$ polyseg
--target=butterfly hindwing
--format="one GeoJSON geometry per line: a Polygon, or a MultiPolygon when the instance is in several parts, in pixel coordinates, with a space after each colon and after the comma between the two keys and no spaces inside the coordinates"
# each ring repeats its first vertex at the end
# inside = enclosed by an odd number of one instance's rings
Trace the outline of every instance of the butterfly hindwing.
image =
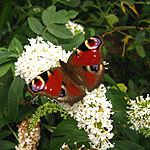
{"type": "Polygon", "coordinates": [[[66,102],[70,104],[70,105],[74,104],[74,103],[79,101],[82,100],[85,95],[86,95],[84,90],[71,79],[69,75],[68,77],[68,74],[65,74],[63,80],[62,86],[61,88],[61,92],[58,98],[56,99],[61,102],[66,102]]]}
{"type": "Polygon", "coordinates": [[[85,93],[81,87],[75,84],[75,82],[66,74],[65,76],[65,74],[60,67],[50,70],[46,71],[39,75],[30,82],[28,86],[28,90],[34,95],[43,95],[48,97],[52,99],[56,99],[61,102],[66,102],[70,104],[71,105],[76,102],[82,99],[85,95],[85,93]]]}

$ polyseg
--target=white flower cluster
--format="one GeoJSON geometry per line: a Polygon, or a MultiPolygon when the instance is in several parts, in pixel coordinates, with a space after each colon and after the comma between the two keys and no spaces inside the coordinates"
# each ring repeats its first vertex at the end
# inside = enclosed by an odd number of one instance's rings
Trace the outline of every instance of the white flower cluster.
{"type": "Polygon", "coordinates": [[[104,69],[108,70],[108,67],[109,63],[105,61],[103,61],[104,67],[104,69]]]}
{"type": "Polygon", "coordinates": [[[37,150],[37,145],[39,144],[40,136],[40,127],[38,122],[37,124],[31,132],[29,128],[30,122],[28,118],[27,118],[21,122],[18,127],[18,134],[19,142],[18,146],[15,147],[16,150],[37,150]]]}
{"type": "Polygon", "coordinates": [[[71,31],[74,36],[82,32],[84,34],[85,34],[84,29],[81,25],[78,24],[71,21],[68,21],[68,23],[66,25],[67,28],[71,31]]]}
{"type": "Polygon", "coordinates": [[[113,128],[112,121],[110,118],[110,117],[113,113],[111,109],[112,108],[112,104],[108,101],[107,100],[105,93],[106,93],[106,89],[103,84],[101,84],[98,89],[96,89],[91,92],[87,92],[87,94],[83,99],[83,100],[78,102],[71,106],[65,103],[60,103],[60,104],[72,117],[78,121],[78,125],[79,129],[83,128],[88,134],[90,141],[91,141],[90,144],[94,149],[103,150],[114,147],[114,145],[110,143],[110,141],[108,140],[112,139],[112,138],[114,134],[112,133],[111,132],[113,128]]]}
{"type": "Polygon", "coordinates": [[[143,133],[146,137],[150,136],[150,98],[149,93],[146,98],[143,98],[143,96],[137,97],[136,96],[136,100],[129,100],[128,103],[129,106],[127,107],[128,109],[127,114],[129,121],[128,123],[132,125],[129,127],[133,130],[140,132],[138,133],[143,133]]]}
{"type": "Polygon", "coordinates": [[[66,51],[62,49],[62,47],[61,46],[57,46],[51,43],[52,42],[47,42],[43,41],[42,37],[38,37],[35,39],[29,39],[30,43],[30,45],[25,45],[24,48],[25,50],[15,63],[15,76],[19,76],[18,75],[25,80],[27,84],[34,78],[39,74],[51,68],[56,67],[60,64],[58,62],[63,56],[63,61],[67,62],[68,57],[69,57],[71,52],[66,53],[66,51]]]}

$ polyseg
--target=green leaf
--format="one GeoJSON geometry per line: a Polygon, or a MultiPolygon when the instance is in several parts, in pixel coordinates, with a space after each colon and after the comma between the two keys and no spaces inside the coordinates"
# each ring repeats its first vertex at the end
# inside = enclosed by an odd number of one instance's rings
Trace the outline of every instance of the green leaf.
{"type": "Polygon", "coordinates": [[[112,26],[118,22],[119,21],[117,16],[113,14],[110,14],[106,16],[106,19],[110,26],[112,26]]]}
{"type": "Polygon", "coordinates": [[[69,20],[67,13],[67,11],[65,10],[61,10],[57,12],[56,11],[53,21],[55,22],[53,23],[58,23],[63,24],[67,23],[69,20]]]}
{"type": "Polygon", "coordinates": [[[13,52],[1,51],[0,52],[0,64],[2,64],[11,60],[15,58],[15,59],[18,58],[18,55],[13,52]]]}
{"type": "Polygon", "coordinates": [[[105,46],[103,46],[103,49],[104,59],[108,58],[107,57],[107,50],[105,46]]]}
{"type": "Polygon", "coordinates": [[[127,48],[128,51],[131,50],[135,49],[135,44],[133,43],[131,43],[127,48]]]}
{"type": "Polygon", "coordinates": [[[8,141],[4,140],[0,140],[0,146],[1,150],[7,150],[14,149],[16,145],[15,143],[8,141]]]}
{"type": "Polygon", "coordinates": [[[0,131],[0,139],[2,139],[7,137],[13,133],[9,130],[3,130],[5,129],[1,130],[0,131]]]}
{"type": "MultiPolygon", "coordinates": [[[[7,102],[8,94],[8,90],[11,84],[12,80],[12,72],[9,70],[5,75],[0,78],[0,98],[1,96],[0,101],[0,112],[4,113],[3,112],[5,109],[6,111],[7,102]]],[[[1,120],[0,122],[2,122],[1,120]]],[[[2,119],[3,121],[3,118],[2,119]]]]}
{"type": "Polygon", "coordinates": [[[120,91],[120,90],[116,83],[109,75],[104,73],[104,77],[106,82],[108,82],[113,85],[120,91]]]}
{"type": "Polygon", "coordinates": [[[12,83],[9,89],[8,94],[8,117],[7,115],[8,120],[15,121],[17,117],[18,113],[18,102],[21,97],[23,93],[23,89],[25,84],[25,81],[19,77],[15,77],[15,78],[12,83]]]}
{"type": "Polygon", "coordinates": [[[75,36],[74,37],[74,38],[69,42],[75,46],[73,47],[77,47],[78,46],[85,41],[85,39],[83,33],[80,33],[75,36]]]}
{"type": "MultiPolygon", "coordinates": [[[[125,93],[126,93],[127,89],[127,88],[124,83],[118,83],[117,85],[120,90],[121,91],[125,93]]],[[[117,89],[115,86],[111,87],[117,89]]]]}
{"type": "Polygon", "coordinates": [[[141,45],[136,45],[136,51],[139,56],[143,58],[147,55],[146,54],[143,46],[141,45]]]}
{"type": "Polygon", "coordinates": [[[130,79],[128,82],[128,88],[129,86],[128,94],[131,98],[135,98],[138,94],[138,89],[136,85],[137,84],[134,84],[133,80],[130,79]]]}
{"type": "Polygon", "coordinates": [[[141,85],[145,86],[149,86],[149,82],[147,80],[141,79],[139,81],[141,85]]]}
{"type": "Polygon", "coordinates": [[[62,1],[67,5],[71,7],[76,7],[80,5],[81,1],[79,0],[68,0],[70,1],[67,0],[62,1]]]}
{"type": "Polygon", "coordinates": [[[128,122],[123,123],[126,125],[122,127],[122,131],[120,132],[124,132],[129,139],[133,142],[138,143],[139,139],[139,136],[136,132],[136,131],[130,129],[128,124],[126,123],[128,122]]]}
{"type": "Polygon", "coordinates": [[[93,1],[89,0],[85,0],[87,1],[84,1],[82,5],[84,6],[82,7],[88,7],[93,5],[94,4],[93,1]]]}
{"type": "Polygon", "coordinates": [[[59,38],[65,39],[69,39],[73,37],[72,33],[63,25],[61,25],[51,24],[51,25],[47,27],[48,31],[55,36],[59,38]]]}
{"type": "Polygon", "coordinates": [[[38,150],[50,150],[49,147],[49,142],[50,144],[49,139],[47,136],[46,137],[44,132],[41,132],[41,136],[42,138],[40,140],[40,144],[38,148],[40,149],[38,150]]]}
{"type": "Polygon", "coordinates": [[[21,121],[25,119],[27,117],[31,116],[31,113],[32,115],[35,111],[35,108],[33,108],[30,106],[25,105],[21,105],[19,108],[18,112],[17,121],[21,121]]]}
{"type": "Polygon", "coordinates": [[[136,85],[137,84],[134,84],[133,80],[130,79],[128,82],[128,84],[129,88],[134,90],[137,91],[138,91],[138,89],[136,85]]]}
{"type": "Polygon", "coordinates": [[[93,36],[97,33],[95,33],[95,29],[94,28],[90,28],[88,29],[91,35],[93,36]]]}
{"type": "Polygon", "coordinates": [[[0,114],[0,129],[9,123],[6,119],[7,118],[3,115],[2,114],[1,112],[0,114]]]}
{"type": "Polygon", "coordinates": [[[142,143],[140,144],[144,145],[145,150],[150,150],[150,145],[149,138],[143,138],[142,143]]]}
{"type": "Polygon", "coordinates": [[[13,62],[8,63],[10,64],[11,71],[14,72],[15,72],[15,63],[13,62]]]}
{"type": "Polygon", "coordinates": [[[126,100],[123,98],[126,96],[125,93],[115,89],[110,88],[112,89],[109,89],[107,90],[111,93],[108,93],[112,96],[110,97],[109,95],[108,99],[111,99],[113,105],[113,109],[115,110],[122,111],[124,113],[126,109],[126,104],[127,106],[126,100]]]}
{"type": "Polygon", "coordinates": [[[18,53],[19,57],[23,51],[23,48],[21,43],[18,39],[14,37],[11,42],[10,41],[9,48],[8,49],[12,50],[18,53]]]}
{"type": "Polygon", "coordinates": [[[51,6],[49,7],[45,10],[43,11],[42,16],[42,20],[45,25],[48,26],[53,23],[54,23],[54,19],[56,11],[56,7],[55,6],[51,6]]]}
{"type": "Polygon", "coordinates": [[[4,63],[0,65],[0,77],[1,77],[7,73],[10,67],[10,63],[4,63]]]}
{"type": "Polygon", "coordinates": [[[8,51],[8,49],[4,47],[0,47],[0,51],[8,51]]]}
{"type": "Polygon", "coordinates": [[[118,150],[145,150],[145,148],[140,145],[130,141],[124,141],[126,140],[122,141],[115,141],[115,147],[118,148],[120,149],[118,150]]]}
{"type": "Polygon", "coordinates": [[[68,16],[70,19],[74,19],[79,13],[78,12],[73,10],[69,10],[68,15],[68,16]]]}
{"type": "Polygon", "coordinates": [[[94,5],[93,1],[89,0],[85,0],[87,1],[83,1],[83,4],[81,6],[82,11],[87,12],[88,11],[88,7],[90,7],[94,5]]]}
{"type": "Polygon", "coordinates": [[[29,17],[28,19],[28,23],[31,30],[35,33],[39,35],[41,35],[43,31],[43,27],[41,23],[35,18],[33,17],[29,17]]]}
{"type": "Polygon", "coordinates": [[[9,1],[3,1],[3,3],[0,3],[4,6],[1,8],[0,19],[0,30],[1,32],[4,28],[5,23],[6,25],[7,17],[9,17],[9,11],[7,10],[9,10],[11,6],[11,2],[9,1]]]}
{"type": "Polygon", "coordinates": [[[143,22],[150,24],[150,19],[148,18],[146,19],[141,20],[137,23],[139,24],[143,22]]]}
{"type": "Polygon", "coordinates": [[[118,125],[124,121],[125,122],[124,120],[126,119],[126,113],[127,101],[125,99],[125,95],[126,97],[125,93],[122,92],[118,90],[114,89],[110,88],[112,89],[107,89],[107,91],[106,95],[108,100],[111,100],[111,102],[113,106],[113,110],[115,113],[112,117],[112,118],[114,122],[113,125],[114,123],[114,128],[117,127],[118,127],[118,125]]]}
{"type": "Polygon", "coordinates": [[[81,130],[80,131],[78,127],[77,126],[77,122],[72,118],[67,117],[69,118],[67,119],[62,121],[56,128],[51,137],[50,145],[50,149],[55,150],[61,149],[60,148],[63,144],[64,143],[65,143],[70,146],[73,146],[75,141],[76,143],[77,141],[78,145],[82,143],[83,144],[89,142],[87,133],[85,131],[81,130]]]}
{"type": "Polygon", "coordinates": [[[145,30],[142,30],[138,32],[136,36],[136,44],[139,45],[144,41],[145,37],[145,30]]]}
{"type": "Polygon", "coordinates": [[[74,48],[78,46],[83,42],[84,42],[85,39],[83,34],[81,33],[77,34],[77,35],[72,38],[74,39],[69,40],[68,44],[62,44],[62,46],[65,50],[69,51],[73,51],[73,47],[74,48]]]}
{"type": "Polygon", "coordinates": [[[42,35],[43,39],[49,41],[53,42],[52,43],[57,45],[58,43],[58,42],[57,38],[48,32],[44,32],[42,35]]]}

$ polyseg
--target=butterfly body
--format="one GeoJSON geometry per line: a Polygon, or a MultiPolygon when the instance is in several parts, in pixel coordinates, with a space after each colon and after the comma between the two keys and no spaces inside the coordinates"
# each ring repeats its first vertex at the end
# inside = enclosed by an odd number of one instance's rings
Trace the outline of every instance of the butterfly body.
{"type": "Polygon", "coordinates": [[[43,95],[49,97],[53,99],[56,99],[61,102],[66,102],[70,104],[71,105],[80,100],[82,100],[85,95],[86,95],[85,90],[91,91],[96,88],[103,82],[104,78],[103,54],[102,50],[103,42],[101,36],[97,35],[90,38],[83,43],[73,52],[69,58],[67,63],[63,62],[64,61],[59,60],[61,67],[57,67],[44,72],[31,81],[28,86],[28,90],[34,95],[43,95]]]}

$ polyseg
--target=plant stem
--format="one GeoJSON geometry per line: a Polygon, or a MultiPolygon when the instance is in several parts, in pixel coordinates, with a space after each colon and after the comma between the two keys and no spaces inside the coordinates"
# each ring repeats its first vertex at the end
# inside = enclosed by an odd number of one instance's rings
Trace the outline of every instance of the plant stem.
{"type": "Polygon", "coordinates": [[[115,4],[116,6],[116,2],[117,3],[121,0],[118,0],[116,1],[110,5],[110,8],[109,6],[105,14],[108,15],[109,12],[112,6],[113,7],[115,4]]]}
{"type": "Polygon", "coordinates": [[[13,130],[9,124],[7,124],[8,127],[11,131],[17,140],[19,141],[19,140],[16,134],[13,130]]]}
{"type": "Polygon", "coordinates": [[[144,4],[149,5],[150,3],[150,2],[146,1],[148,2],[142,2],[144,1],[138,2],[135,1],[134,4],[141,4],[139,5],[144,4]]]}
{"type": "Polygon", "coordinates": [[[116,31],[127,30],[134,29],[138,29],[142,30],[146,29],[150,29],[150,27],[143,27],[129,26],[123,26],[119,27],[114,27],[114,29],[105,33],[103,36],[107,36],[105,35],[110,34],[116,31]]]}

